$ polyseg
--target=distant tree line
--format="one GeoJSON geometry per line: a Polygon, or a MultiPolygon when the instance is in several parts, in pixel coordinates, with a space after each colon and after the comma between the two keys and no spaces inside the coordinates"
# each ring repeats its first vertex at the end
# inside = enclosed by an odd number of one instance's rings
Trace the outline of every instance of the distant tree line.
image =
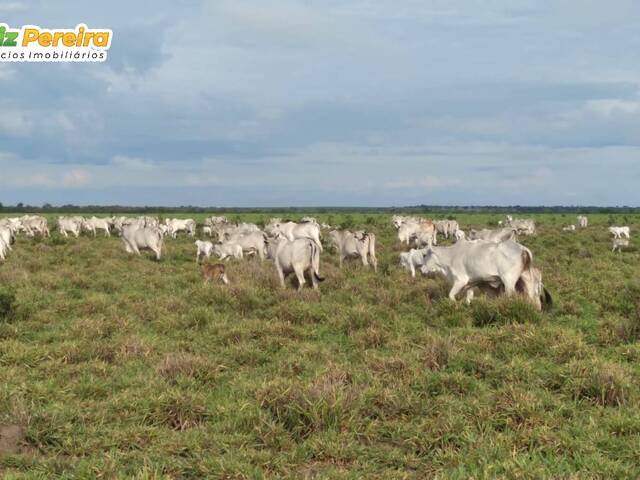
{"type": "Polygon", "coordinates": [[[69,204],[58,206],[47,204],[36,206],[19,203],[15,205],[4,205],[0,202],[0,212],[5,213],[75,213],[82,214],[86,213],[105,214],[131,214],[135,213],[146,214],[179,213],[262,213],[266,214],[276,212],[294,214],[323,213],[387,213],[391,214],[448,213],[556,213],[601,213],[605,214],[640,213],[640,207],[619,206],[615,207],[585,206],[522,206],[518,205],[510,206],[470,206],[424,205],[397,207],[271,207],[251,207],[241,208],[184,206],[176,207],[148,206],[140,207],[116,205],[86,205],[82,206],[69,204]]]}

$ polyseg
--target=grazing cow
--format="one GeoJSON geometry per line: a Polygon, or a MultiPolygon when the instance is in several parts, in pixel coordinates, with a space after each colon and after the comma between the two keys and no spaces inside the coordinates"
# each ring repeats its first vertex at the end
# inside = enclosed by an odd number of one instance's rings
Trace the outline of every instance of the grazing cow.
{"type": "Polygon", "coordinates": [[[84,220],[82,217],[66,217],[60,216],[57,221],[57,227],[59,231],[64,237],[68,237],[68,232],[72,233],[77,239],[79,237],[84,220]]]}
{"type": "Polygon", "coordinates": [[[213,235],[213,230],[211,226],[206,226],[206,225],[202,227],[202,231],[204,235],[208,235],[210,237],[214,236],[213,235]]]}
{"type": "Polygon", "coordinates": [[[272,236],[276,237],[280,236],[290,241],[294,241],[296,239],[309,239],[315,242],[321,252],[322,250],[322,246],[320,240],[320,228],[317,223],[309,222],[300,224],[293,222],[272,221],[265,229],[272,236]]]}
{"type": "Polygon", "coordinates": [[[614,237],[615,238],[621,238],[623,237],[629,239],[630,237],[630,228],[627,226],[618,227],[616,226],[611,226],[613,227],[609,227],[609,231],[614,237]]]}
{"type": "Polygon", "coordinates": [[[158,228],[148,227],[139,227],[135,225],[131,225],[123,228],[122,239],[125,245],[125,248],[128,253],[135,253],[140,255],[140,249],[150,249],[155,253],[157,261],[161,259],[161,255],[163,244],[163,237],[161,232],[158,228]]]}
{"type": "MultiPolygon", "coordinates": [[[[504,293],[509,296],[516,292],[516,285],[525,272],[531,269],[533,258],[529,249],[511,240],[497,243],[479,240],[459,242],[449,247],[428,247],[424,257],[424,263],[423,272],[439,272],[445,275],[451,285],[449,297],[452,301],[456,301],[456,295],[461,292],[467,294],[467,301],[470,301],[473,294],[467,292],[477,286],[483,284],[489,284],[495,287],[501,283],[504,288],[504,293]]],[[[535,294],[533,286],[529,281],[525,286],[527,298],[535,302],[535,294]]]]}
{"type": "Polygon", "coordinates": [[[465,232],[463,230],[457,229],[454,234],[456,241],[465,240],[466,236],[465,232]]]}
{"type": "Polygon", "coordinates": [[[375,253],[375,245],[376,239],[375,234],[363,231],[353,233],[347,230],[342,231],[334,230],[329,233],[331,243],[337,250],[339,257],[339,264],[341,269],[345,258],[360,258],[364,266],[369,266],[369,260],[374,267],[374,271],[377,271],[377,259],[375,253]]]}
{"type": "Polygon", "coordinates": [[[578,225],[581,228],[586,228],[588,225],[588,218],[585,216],[581,215],[577,217],[578,225]]]}
{"type": "Polygon", "coordinates": [[[225,285],[229,284],[229,282],[225,272],[225,266],[222,264],[206,264],[202,266],[202,271],[205,283],[212,282],[216,280],[221,280],[225,285]]]}
{"type": "Polygon", "coordinates": [[[414,217],[398,215],[394,215],[393,217],[392,215],[392,223],[395,228],[398,229],[403,225],[409,223],[419,223],[421,219],[414,217]]]}
{"type": "Polygon", "coordinates": [[[297,239],[290,241],[284,238],[276,239],[277,242],[273,256],[275,265],[280,281],[281,287],[285,288],[285,276],[291,273],[295,273],[298,283],[298,290],[301,290],[305,283],[304,272],[308,270],[314,290],[318,288],[318,282],[325,280],[319,275],[320,261],[320,250],[317,243],[313,240],[306,238],[297,239]]]}
{"type": "Polygon", "coordinates": [[[470,230],[468,236],[470,240],[484,240],[494,242],[501,242],[509,240],[515,240],[516,234],[516,230],[513,228],[502,228],[504,229],[492,230],[488,229],[476,230],[470,230]]]}
{"type": "Polygon", "coordinates": [[[628,238],[624,238],[614,237],[612,240],[612,252],[617,252],[615,251],[621,252],[623,248],[624,246],[624,248],[628,247],[630,243],[628,238]]]}
{"type": "Polygon", "coordinates": [[[204,241],[196,240],[195,245],[197,249],[196,256],[196,263],[199,263],[201,256],[209,259],[213,250],[214,246],[212,242],[208,241],[204,241]]]}
{"type": "Polygon", "coordinates": [[[229,258],[242,259],[243,257],[243,249],[241,245],[237,243],[226,242],[221,244],[215,244],[213,247],[213,253],[218,256],[220,260],[228,260],[229,258]]]}
{"type": "Polygon", "coordinates": [[[229,236],[225,243],[234,243],[240,245],[243,252],[250,255],[257,253],[261,260],[264,260],[266,252],[266,237],[264,233],[260,232],[251,232],[253,233],[240,234],[236,234],[229,236]]]}
{"type": "MultiPolygon", "coordinates": [[[[516,291],[529,299],[539,311],[540,310],[551,307],[553,302],[550,294],[542,282],[542,275],[539,269],[534,267],[524,271],[516,284],[516,291]]],[[[477,288],[483,293],[492,297],[496,297],[504,293],[504,286],[499,280],[493,280],[490,282],[477,284],[477,288]]],[[[470,302],[474,295],[473,289],[467,290],[466,301],[470,302]]]]}
{"type": "Polygon", "coordinates": [[[576,230],[576,226],[574,225],[570,225],[563,227],[563,229],[562,230],[566,232],[572,232],[576,230]]]}
{"type": "Polygon", "coordinates": [[[253,233],[262,233],[258,226],[254,224],[250,223],[241,223],[237,225],[225,224],[219,224],[212,227],[212,231],[216,233],[218,237],[218,240],[222,242],[236,235],[243,235],[253,233]]]}
{"type": "Polygon", "coordinates": [[[204,224],[205,226],[214,227],[214,226],[228,223],[227,217],[223,216],[213,216],[205,219],[204,224]]]}
{"type": "Polygon", "coordinates": [[[415,278],[415,271],[416,267],[422,267],[424,264],[424,256],[427,249],[412,249],[409,251],[400,253],[400,263],[401,267],[410,272],[411,276],[415,278]]]}
{"type": "Polygon", "coordinates": [[[105,233],[105,237],[110,237],[110,230],[109,221],[105,219],[100,219],[94,216],[89,219],[83,219],[82,227],[86,230],[92,232],[95,238],[97,235],[97,230],[103,230],[105,233]]]}
{"type": "Polygon", "coordinates": [[[165,225],[169,228],[168,232],[174,239],[177,238],[177,232],[183,231],[194,237],[196,233],[196,222],[192,219],[165,219],[165,225]]]}

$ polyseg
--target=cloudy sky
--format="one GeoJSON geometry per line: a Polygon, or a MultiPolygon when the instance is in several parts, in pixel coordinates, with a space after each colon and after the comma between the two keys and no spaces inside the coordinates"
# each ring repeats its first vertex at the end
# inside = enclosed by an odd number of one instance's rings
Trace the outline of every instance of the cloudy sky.
{"type": "Polygon", "coordinates": [[[464,204],[557,204],[640,205],[640,5],[637,0],[555,0],[302,0],[193,0],[148,2],[122,1],[10,0],[0,3],[0,20],[17,29],[27,23],[49,28],[72,28],[81,21],[93,28],[111,28],[114,34],[107,62],[100,64],[0,63],[0,202],[160,205],[265,206],[464,204]]]}

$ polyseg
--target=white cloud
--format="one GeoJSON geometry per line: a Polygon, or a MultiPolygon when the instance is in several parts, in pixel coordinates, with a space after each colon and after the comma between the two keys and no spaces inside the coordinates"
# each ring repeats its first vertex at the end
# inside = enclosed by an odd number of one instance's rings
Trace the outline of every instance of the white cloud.
{"type": "Polygon", "coordinates": [[[62,178],[62,182],[63,186],[72,188],[85,187],[90,185],[91,181],[91,174],[87,171],[83,169],[78,168],[67,171],[62,178]]]}
{"type": "Polygon", "coordinates": [[[152,161],[146,159],[135,157],[131,157],[124,155],[117,155],[112,158],[111,163],[114,166],[130,170],[143,170],[147,171],[152,170],[158,166],[152,161]]]}

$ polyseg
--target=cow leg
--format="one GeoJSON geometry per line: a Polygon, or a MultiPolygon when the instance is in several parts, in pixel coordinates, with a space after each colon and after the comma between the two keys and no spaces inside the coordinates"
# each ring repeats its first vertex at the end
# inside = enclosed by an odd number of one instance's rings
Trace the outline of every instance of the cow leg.
{"type": "Polygon", "coordinates": [[[466,296],[465,300],[467,304],[470,304],[474,296],[474,292],[472,288],[469,288],[466,292],[466,296]]]}
{"type": "Polygon", "coordinates": [[[281,286],[281,288],[285,288],[285,280],[283,271],[279,264],[276,264],[276,268],[279,278],[281,286]]]}
{"type": "Polygon", "coordinates": [[[459,280],[455,280],[453,285],[448,295],[450,300],[455,301],[456,301],[456,295],[464,288],[467,283],[466,279],[457,279],[459,280]]]}
{"type": "Polygon", "coordinates": [[[308,269],[308,271],[310,275],[311,280],[313,289],[316,290],[318,289],[318,283],[313,267],[312,267],[308,269]]]}
{"type": "Polygon", "coordinates": [[[415,278],[415,267],[412,261],[410,263],[410,270],[412,278],[415,278]]]}
{"type": "Polygon", "coordinates": [[[230,284],[229,283],[228,279],[226,275],[226,273],[223,273],[220,278],[221,278],[222,282],[226,285],[230,284]]]}
{"type": "Polygon", "coordinates": [[[339,256],[339,268],[342,269],[343,265],[343,256],[341,253],[339,256]]]}
{"type": "Polygon", "coordinates": [[[294,271],[297,278],[298,284],[298,291],[302,290],[302,289],[305,284],[304,271],[299,268],[294,266],[294,271]]]}

